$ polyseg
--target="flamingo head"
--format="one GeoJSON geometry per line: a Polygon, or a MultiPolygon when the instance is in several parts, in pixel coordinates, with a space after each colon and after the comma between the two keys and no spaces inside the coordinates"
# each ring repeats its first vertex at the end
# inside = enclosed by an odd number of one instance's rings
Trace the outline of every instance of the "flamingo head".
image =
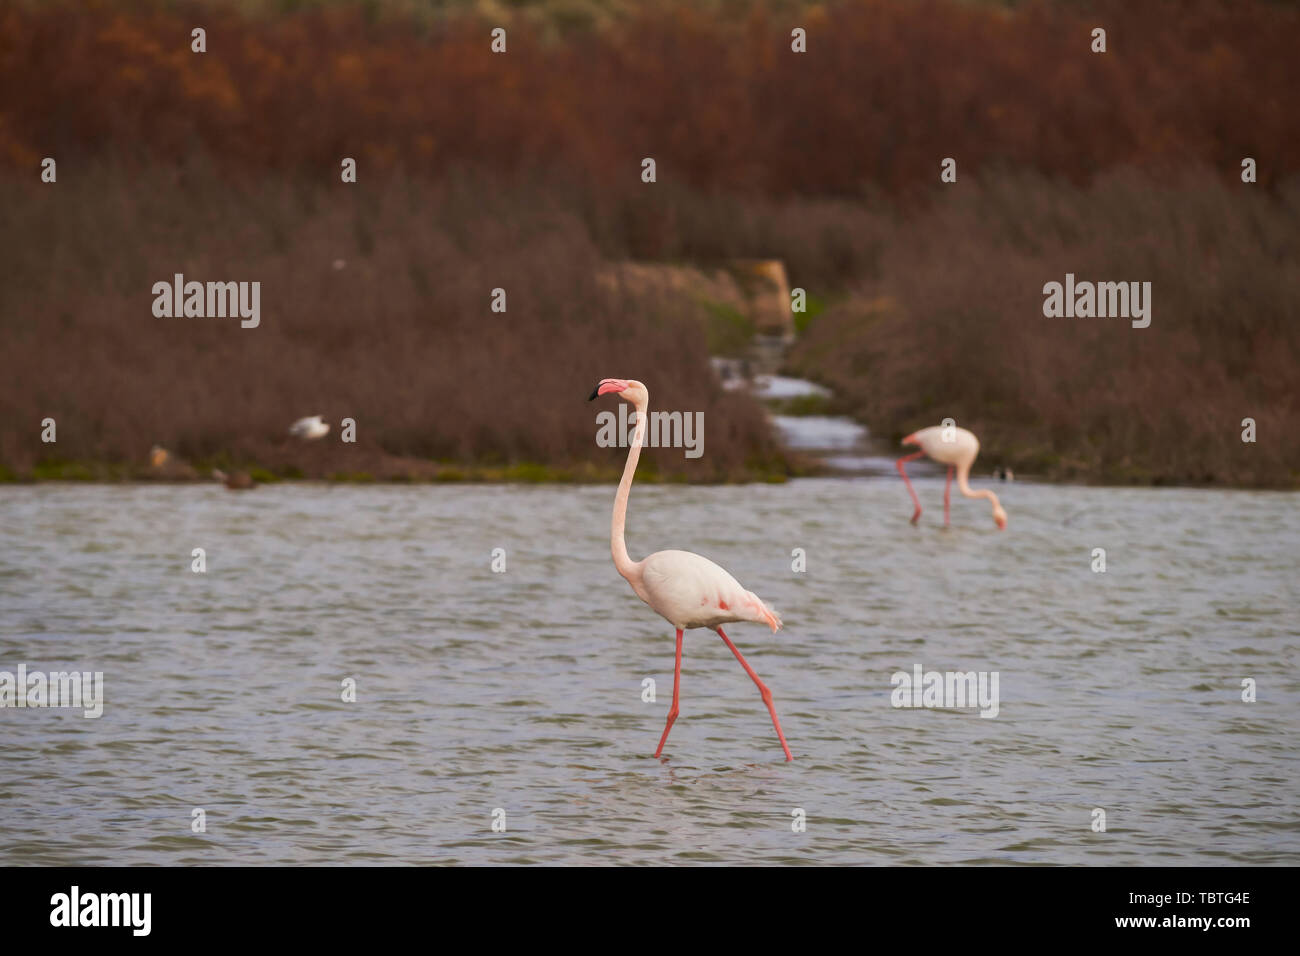
{"type": "Polygon", "coordinates": [[[624,399],[635,405],[643,404],[648,401],[648,390],[644,384],[635,380],[627,380],[612,378],[601,379],[589,397],[589,401],[606,394],[618,394],[624,399]]]}
{"type": "Polygon", "coordinates": [[[993,510],[993,518],[999,530],[1005,530],[1007,523],[1007,515],[1004,509],[998,503],[993,510]]]}

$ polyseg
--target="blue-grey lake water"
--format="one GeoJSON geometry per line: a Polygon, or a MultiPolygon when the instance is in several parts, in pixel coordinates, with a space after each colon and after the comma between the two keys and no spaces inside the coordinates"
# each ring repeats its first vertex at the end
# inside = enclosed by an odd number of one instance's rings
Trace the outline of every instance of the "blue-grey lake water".
{"type": "Polygon", "coordinates": [[[782,632],[739,623],[728,632],[772,690],[795,760],[785,763],[757,690],[714,633],[686,635],[681,712],[660,761],[652,758],[672,696],[673,633],[613,571],[607,544],[613,486],[337,486],[285,483],[232,494],[217,486],[9,485],[0,490],[0,669],[103,671],[104,713],[96,720],[70,709],[0,708],[0,840],[10,864],[663,863],[1300,864],[1300,495],[997,483],[1011,526],[998,534],[984,502],[954,496],[952,529],[942,529],[942,478],[915,479],[926,510],[918,528],[898,477],[807,479],[782,485],[633,487],[627,539],[634,558],[665,547],[695,550],[721,563],[783,615],[782,632]],[[996,718],[968,709],[893,707],[891,675],[922,670],[997,673],[1000,699],[996,718]],[[204,548],[206,572],[193,572],[193,549],[204,548]],[[656,700],[642,700],[645,678],[656,681],[656,700]]]}

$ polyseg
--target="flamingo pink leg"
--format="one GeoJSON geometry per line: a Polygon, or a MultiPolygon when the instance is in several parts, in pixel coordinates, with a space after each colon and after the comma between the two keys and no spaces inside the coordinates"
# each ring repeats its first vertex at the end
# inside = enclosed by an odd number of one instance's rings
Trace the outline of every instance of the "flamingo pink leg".
{"type": "Polygon", "coordinates": [[[922,509],[918,498],[909,480],[905,470],[905,463],[920,457],[924,455],[924,451],[918,451],[900,458],[895,464],[906,485],[909,493],[914,503],[915,511],[911,519],[911,523],[916,524],[922,513],[922,509]]]}
{"type": "Polygon", "coordinates": [[[674,677],[673,702],[667,717],[666,725],[654,757],[659,757],[666,742],[669,732],[679,713],[679,695],[681,680],[681,667],[683,640],[683,630],[679,628],[676,632],[676,653],[674,677]]]}
{"type": "Polygon", "coordinates": [[[716,631],[722,639],[731,650],[758,688],[771,716],[773,724],[788,762],[793,759],[782,731],[777,714],[774,708],[771,692],[749,665],[739,650],[730,640],[719,626],[716,631]]]}
{"type": "Polygon", "coordinates": [[[948,528],[949,524],[950,488],[953,475],[953,467],[949,466],[947,472],[947,477],[945,485],[944,506],[944,526],[948,528]]]}

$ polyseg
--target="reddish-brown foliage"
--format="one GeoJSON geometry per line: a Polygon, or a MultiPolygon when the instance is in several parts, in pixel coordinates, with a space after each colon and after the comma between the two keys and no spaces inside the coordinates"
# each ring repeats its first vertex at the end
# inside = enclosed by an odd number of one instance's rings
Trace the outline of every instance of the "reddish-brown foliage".
{"type": "Polygon", "coordinates": [[[710,412],[706,459],[687,469],[680,455],[649,455],[666,470],[720,478],[781,464],[756,407],[718,391],[705,365],[701,333],[670,304],[609,295],[593,279],[605,260],[626,257],[707,262],[735,256],[784,258],[793,283],[838,304],[814,322],[796,360],[884,435],[950,414],[981,432],[988,454],[1054,475],[1294,486],[1297,445],[1278,440],[1299,410],[1294,175],[1300,168],[1300,136],[1290,100],[1300,85],[1300,12],[1288,4],[1199,0],[1003,6],[943,0],[865,0],[812,6],[795,18],[759,4],[737,16],[654,3],[610,27],[557,37],[511,20],[507,55],[491,53],[487,24],[468,16],[436,21],[367,15],[375,5],[332,5],[250,18],[215,4],[0,2],[0,321],[7,362],[0,393],[0,462],[22,471],[50,451],[33,443],[41,417],[58,417],[60,458],[138,461],[155,440],[195,458],[229,458],[315,473],[357,469],[355,458],[308,461],[279,438],[289,417],[354,415],[374,471],[418,459],[602,463],[588,411],[569,411],[573,383],[608,374],[645,377],[659,403],[710,412]],[[1100,320],[1048,323],[1038,289],[1065,274],[1156,283],[1153,328],[1127,331],[1100,320]],[[214,320],[154,320],[147,290],[177,270],[193,278],[263,281],[264,327],[246,332],[214,320]],[[487,289],[511,289],[509,320],[487,312],[487,289]],[[1243,416],[1261,422],[1257,446],[1235,440],[1243,416]],[[58,186],[36,182],[44,156],[59,160],[58,186]],[[939,185],[939,161],[958,159],[959,185],[939,185]],[[808,29],[809,53],[790,52],[792,22],[808,29]],[[358,158],[360,183],[339,183],[342,157],[358,158]],[[1259,161],[1259,185],[1239,182],[1242,157],[1259,161]],[[208,53],[190,53],[190,28],[207,29],[208,53]],[[1093,27],[1108,30],[1109,53],[1089,52],[1093,27]],[[639,182],[643,156],[659,163],[654,187],[639,182]]]}
{"type": "Polygon", "coordinates": [[[895,442],[909,432],[950,416],[981,436],[983,468],[1006,464],[1024,472],[1076,480],[1293,487],[1300,485],[1300,445],[1288,437],[1300,409],[1300,184],[1285,187],[1275,201],[1241,183],[1225,185],[1206,172],[1159,184],[1127,172],[1111,175],[1083,190],[1028,176],[1010,176],[956,192],[891,235],[877,280],[814,321],[795,352],[795,366],[837,388],[845,407],[895,442]],[[1123,318],[1044,317],[1044,283],[1063,282],[1067,271],[1081,281],[1150,281],[1151,325],[1138,329],[1123,318]],[[1241,441],[1244,418],[1257,421],[1257,442],[1241,441]]]}
{"type": "Polygon", "coordinates": [[[359,191],[341,184],[304,186],[277,180],[216,187],[206,169],[129,171],[111,166],[48,186],[31,183],[8,191],[7,229],[0,233],[0,331],[5,343],[5,371],[0,386],[0,463],[23,475],[42,460],[142,463],[156,441],[186,459],[256,464],[312,476],[364,472],[377,477],[431,473],[418,463],[432,459],[472,465],[527,463],[620,470],[624,452],[596,446],[596,406],[585,401],[593,383],[607,376],[639,377],[650,386],[655,409],[705,412],[704,457],[688,461],[680,449],[648,449],[641,469],[698,480],[741,478],[785,468],[757,404],[720,389],[708,365],[702,329],[673,302],[622,294],[597,282],[601,261],[580,222],[537,190],[400,181],[359,191]],[[243,330],[237,318],[155,318],[151,287],[178,272],[197,281],[261,281],[261,325],[243,330]],[[321,413],[336,429],[343,416],[356,419],[358,443],[302,446],[285,435],[292,419],[321,413]],[[58,422],[57,445],[40,443],[40,421],[48,415],[58,422]],[[507,290],[505,314],[489,309],[495,287],[507,290]]]}
{"type": "Polygon", "coordinates": [[[221,5],[75,4],[0,7],[0,163],[30,172],[44,155],[72,165],[104,152],[180,160],[202,148],[221,169],[277,169],[330,178],[343,156],[355,156],[369,181],[398,169],[417,176],[439,176],[456,167],[508,171],[545,169],[582,184],[635,184],[642,156],[657,158],[660,182],[763,194],[856,194],[866,183],[892,190],[932,190],[941,157],[955,156],[966,174],[1004,163],[1083,181],[1113,165],[1205,165],[1234,176],[1244,155],[1259,160],[1261,183],[1271,184],[1300,167],[1300,131],[1290,99],[1300,85],[1300,11],[1284,3],[1160,0],[1099,2],[1091,5],[1032,3],[1015,9],[942,0],[863,0],[818,5],[793,18],[756,5],[741,18],[657,3],[610,28],[551,41],[525,21],[510,24],[508,54],[491,53],[487,24],[466,16],[433,23],[367,16],[368,6],[326,6],[263,18],[244,18],[221,5]],[[806,55],[789,50],[792,19],[809,31],[806,55]],[[207,29],[208,53],[190,53],[190,28],[207,29]],[[1109,52],[1090,52],[1090,30],[1107,28],[1109,52]]]}

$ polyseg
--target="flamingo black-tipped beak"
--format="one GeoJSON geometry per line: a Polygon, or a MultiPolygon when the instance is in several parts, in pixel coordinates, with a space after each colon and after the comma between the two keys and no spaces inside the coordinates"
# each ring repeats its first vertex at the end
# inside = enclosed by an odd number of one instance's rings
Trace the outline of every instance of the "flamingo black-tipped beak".
{"type": "Polygon", "coordinates": [[[629,382],[620,379],[606,378],[599,381],[588,400],[593,400],[600,395],[624,392],[629,386],[629,382]]]}

